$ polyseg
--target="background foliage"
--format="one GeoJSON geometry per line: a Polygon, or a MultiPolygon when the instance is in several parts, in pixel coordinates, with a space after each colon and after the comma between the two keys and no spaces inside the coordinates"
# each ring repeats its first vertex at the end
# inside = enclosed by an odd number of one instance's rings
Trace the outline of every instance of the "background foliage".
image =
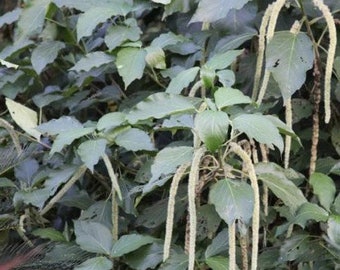
{"type": "MultiPolygon", "coordinates": [[[[145,0],[27,0],[23,1],[3,1],[0,20],[1,34],[0,71],[1,115],[0,196],[1,200],[0,237],[4,261],[16,254],[7,247],[18,241],[36,245],[44,238],[48,244],[43,256],[39,255],[21,266],[45,269],[110,269],[234,269],[238,268],[281,269],[334,269],[340,265],[340,197],[339,192],[340,156],[340,48],[337,44],[331,83],[331,122],[324,124],[323,98],[327,51],[331,42],[323,15],[310,0],[287,1],[279,13],[273,38],[267,40],[263,71],[270,71],[269,85],[262,101],[257,102],[257,88],[254,82],[259,45],[260,26],[266,9],[272,1],[145,0]],[[297,19],[301,24],[297,31],[291,28],[297,19]],[[293,110],[291,124],[287,115],[289,107],[293,110]],[[260,188],[258,201],[256,182],[260,188]]],[[[339,35],[340,1],[328,0],[324,3],[330,8],[339,35]]]]}

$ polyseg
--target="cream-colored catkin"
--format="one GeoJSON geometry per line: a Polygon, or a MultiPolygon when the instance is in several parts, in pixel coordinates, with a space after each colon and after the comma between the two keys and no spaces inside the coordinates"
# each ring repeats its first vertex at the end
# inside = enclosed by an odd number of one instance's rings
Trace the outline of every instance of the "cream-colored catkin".
{"type": "Polygon", "coordinates": [[[114,171],[110,160],[106,153],[105,152],[102,156],[102,158],[103,160],[109,175],[111,182],[112,186],[115,190],[117,194],[119,199],[122,200],[122,194],[119,186],[118,179],[114,171]]]}
{"type": "Polygon", "coordinates": [[[228,227],[228,233],[229,251],[229,270],[235,270],[237,269],[236,260],[236,225],[235,221],[230,225],[228,227]]]}
{"type": "Polygon", "coordinates": [[[329,47],[327,57],[325,73],[324,86],[324,96],[325,118],[325,123],[329,123],[331,115],[330,98],[331,88],[331,84],[332,70],[334,62],[336,49],[337,38],[335,22],[333,17],[327,5],[326,6],[322,0],[313,0],[313,4],[318,7],[321,12],[325,18],[328,27],[329,35],[329,47]]]}
{"type": "MultiPolygon", "coordinates": [[[[291,146],[291,136],[286,134],[285,139],[284,160],[284,168],[288,168],[289,167],[289,163],[291,146]]],[[[291,129],[292,129],[292,105],[291,98],[286,99],[285,116],[286,125],[291,129]]]]}
{"type": "Polygon", "coordinates": [[[266,32],[270,17],[272,10],[272,5],[270,4],[267,8],[262,19],[259,31],[258,52],[257,60],[256,65],[256,69],[254,77],[254,82],[252,95],[252,99],[255,100],[257,96],[261,77],[263,64],[265,48],[265,40],[266,32]]]}
{"type": "Polygon", "coordinates": [[[173,228],[174,217],[175,207],[175,199],[177,192],[179,183],[183,176],[184,176],[185,172],[190,165],[190,163],[185,163],[180,166],[177,170],[173,178],[171,185],[169,194],[169,198],[167,210],[166,229],[165,236],[163,254],[163,262],[165,262],[168,258],[169,257],[171,244],[173,228]]]}
{"type": "MultiPolygon", "coordinates": [[[[285,4],[285,0],[277,0],[273,3],[272,4],[270,18],[269,20],[267,34],[267,40],[266,44],[268,44],[274,36],[276,24],[277,22],[278,16],[282,8],[285,4]]],[[[262,83],[258,98],[256,102],[258,103],[256,104],[261,104],[267,88],[270,76],[270,72],[266,69],[264,74],[262,83]]]]}
{"type": "Polygon", "coordinates": [[[254,195],[254,207],[252,219],[252,247],[251,266],[251,270],[257,270],[258,252],[259,235],[260,215],[260,199],[259,190],[256,173],[255,174],[255,169],[250,157],[237,143],[231,142],[230,145],[230,151],[240,156],[245,165],[247,169],[249,178],[250,180],[254,195]]]}
{"type": "Polygon", "coordinates": [[[206,150],[205,147],[200,147],[202,148],[195,149],[193,156],[193,160],[192,160],[188,183],[188,207],[190,227],[189,238],[189,245],[188,254],[189,258],[188,269],[190,270],[194,270],[195,260],[196,233],[197,222],[196,209],[195,199],[196,195],[196,184],[199,178],[199,167],[202,156],[203,157],[206,150]]]}

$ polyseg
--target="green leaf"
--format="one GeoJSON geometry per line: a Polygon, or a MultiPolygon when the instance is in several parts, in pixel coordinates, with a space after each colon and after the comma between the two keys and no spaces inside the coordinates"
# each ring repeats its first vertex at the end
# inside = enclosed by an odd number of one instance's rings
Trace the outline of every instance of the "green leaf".
{"type": "Polygon", "coordinates": [[[35,71],[39,74],[41,73],[43,69],[47,66],[47,64],[51,63],[57,58],[58,54],[58,53],[61,49],[65,48],[65,44],[63,42],[57,41],[45,41],[35,48],[32,53],[31,59],[32,65],[35,71]]]}
{"type": "Polygon", "coordinates": [[[0,180],[0,187],[2,188],[9,187],[13,188],[17,188],[17,187],[13,181],[7,178],[3,177],[1,177],[0,180]]]}
{"type": "Polygon", "coordinates": [[[165,177],[175,173],[176,169],[183,164],[191,161],[193,153],[193,147],[183,146],[179,146],[177,147],[167,147],[158,152],[151,167],[151,174],[152,176],[149,182],[144,186],[143,191],[144,194],[150,191],[157,186],[163,185],[171,177],[165,177]]]}
{"type": "Polygon", "coordinates": [[[207,248],[205,252],[205,258],[207,258],[212,257],[217,255],[222,254],[228,251],[228,245],[229,247],[228,238],[229,240],[228,234],[228,230],[229,229],[225,228],[217,234],[217,235],[212,241],[212,242],[207,248]]]}
{"type": "Polygon", "coordinates": [[[220,83],[225,87],[230,87],[235,84],[235,80],[236,80],[234,72],[230,70],[221,70],[216,73],[216,74],[220,83]]]}
{"type": "Polygon", "coordinates": [[[11,24],[19,19],[19,17],[22,11],[23,10],[19,8],[15,8],[15,9],[11,11],[6,13],[0,17],[0,27],[3,27],[6,23],[7,25],[11,24]]]}
{"type": "Polygon", "coordinates": [[[340,192],[335,199],[334,202],[333,207],[335,212],[340,215],[340,192]]]}
{"type": "Polygon", "coordinates": [[[117,47],[123,44],[123,42],[128,41],[126,40],[135,41],[139,40],[141,32],[140,28],[136,26],[134,26],[114,25],[114,26],[109,27],[105,36],[105,42],[109,50],[113,50],[117,47]]]}
{"type": "Polygon", "coordinates": [[[105,152],[105,150],[107,142],[105,139],[97,139],[95,140],[89,140],[84,142],[80,144],[77,151],[81,159],[89,169],[93,174],[93,169],[94,167],[98,162],[100,158],[105,152]]]}
{"type": "Polygon", "coordinates": [[[43,209],[42,208],[50,196],[50,191],[46,189],[35,189],[31,191],[29,190],[20,190],[16,192],[14,196],[13,201],[14,206],[18,207],[22,203],[24,203],[28,205],[30,204],[39,208],[39,209],[43,209]]]}
{"type": "Polygon", "coordinates": [[[215,54],[207,61],[205,65],[209,68],[215,70],[219,70],[227,68],[227,67],[233,63],[240,54],[242,54],[243,50],[231,50],[224,53],[219,54],[215,54]]]}
{"type": "Polygon", "coordinates": [[[76,9],[84,12],[96,7],[111,8],[114,6],[118,8],[119,7],[123,9],[123,11],[127,13],[130,8],[130,4],[129,6],[128,3],[130,1],[122,0],[103,0],[99,2],[100,1],[94,0],[71,0],[73,1],[65,0],[53,0],[54,3],[59,7],[67,7],[71,9],[74,8],[76,9]]]}
{"type": "Polygon", "coordinates": [[[37,236],[41,238],[46,239],[57,242],[66,242],[66,239],[64,235],[59,231],[53,228],[39,228],[37,229],[36,229],[31,233],[35,236],[37,236]]]}
{"type": "Polygon", "coordinates": [[[76,270],[108,270],[112,269],[113,265],[112,261],[107,258],[103,256],[99,256],[97,257],[91,258],[86,260],[86,261],[79,265],[74,268],[76,270]]]}
{"type": "Polygon", "coordinates": [[[195,127],[201,140],[205,143],[208,149],[213,152],[217,150],[225,141],[227,137],[229,123],[229,119],[228,115],[224,112],[220,111],[204,111],[197,114],[195,120],[195,127]]]}
{"type": "Polygon", "coordinates": [[[55,135],[59,134],[76,129],[81,129],[83,126],[78,120],[71,116],[63,116],[58,119],[53,119],[49,121],[38,126],[37,129],[42,133],[46,133],[49,135],[55,135]]]}
{"type": "Polygon", "coordinates": [[[203,86],[208,89],[210,89],[214,87],[216,74],[215,70],[214,70],[210,68],[205,65],[200,69],[200,78],[203,83],[203,86]]]}
{"type": "Polygon", "coordinates": [[[312,185],[314,194],[317,195],[320,203],[325,209],[329,211],[330,209],[331,204],[333,203],[336,192],[336,188],[334,183],[332,179],[328,176],[324,174],[320,173],[313,173],[310,177],[310,184],[312,185]]]}
{"type": "Polygon", "coordinates": [[[131,128],[127,130],[125,130],[121,133],[119,133],[117,137],[115,139],[116,144],[128,150],[133,151],[138,151],[143,150],[150,151],[154,151],[155,149],[150,137],[145,131],[135,128],[131,128]]]}
{"type": "Polygon", "coordinates": [[[242,181],[236,181],[228,179],[219,180],[219,181],[211,187],[209,194],[209,202],[215,206],[216,210],[219,215],[229,226],[233,224],[236,219],[240,220],[244,223],[249,223],[252,216],[254,201],[254,197],[252,189],[246,182],[242,181]]]}
{"type": "Polygon", "coordinates": [[[156,239],[152,237],[147,235],[132,234],[128,234],[130,235],[124,235],[117,240],[114,244],[111,251],[110,255],[114,258],[119,257],[126,254],[138,249],[139,248],[145,245],[153,243],[156,239]]]}
{"type": "Polygon", "coordinates": [[[328,219],[328,215],[329,215],[327,211],[315,204],[307,202],[305,202],[305,203],[301,205],[296,214],[294,221],[294,223],[299,225],[303,228],[305,228],[306,223],[310,220],[314,220],[318,222],[322,221],[324,222],[328,219]]]}
{"type": "Polygon", "coordinates": [[[117,59],[116,64],[118,71],[119,75],[122,77],[125,84],[126,89],[130,84],[132,82],[136,79],[142,78],[146,62],[145,63],[146,51],[143,49],[130,47],[128,48],[124,48],[119,51],[117,55],[117,59]]]}
{"type": "Polygon", "coordinates": [[[114,61],[114,57],[111,56],[103,52],[99,51],[95,52],[89,53],[82,58],[71,68],[69,70],[77,72],[85,71],[86,72],[90,71],[91,69],[95,67],[99,67],[102,65],[106,64],[111,63],[114,61]]]}
{"type": "Polygon", "coordinates": [[[121,125],[125,120],[126,115],[124,113],[120,112],[112,112],[104,115],[98,120],[97,127],[98,130],[103,130],[107,131],[111,129],[115,128],[121,125]]]}
{"type": "Polygon", "coordinates": [[[332,127],[331,132],[331,137],[332,145],[333,145],[335,149],[339,156],[340,154],[340,124],[338,123],[337,123],[332,127]]]}
{"type": "Polygon", "coordinates": [[[197,209],[197,226],[196,228],[197,234],[196,238],[198,242],[202,241],[207,238],[209,238],[213,235],[215,235],[218,228],[221,222],[221,218],[220,217],[215,210],[215,206],[208,204],[204,204],[206,205],[199,206],[197,209]]]}
{"type": "Polygon", "coordinates": [[[299,32],[298,34],[294,34],[288,31],[284,31],[280,32],[276,32],[272,40],[270,41],[266,50],[266,68],[271,71],[274,78],[279,85],[283,98],[286,99],[292,96],[294,92],[300,88],[305,81],[306,77],[306,71],[312,68],[314,59],[313,46],[312,42],[306,33],[299,32]]]}
{"type": "Polygon", "coordinates": [[[146,48],[147,54],[145,58],[146,62],[151,68],[162,69],[166,69],[165,56],[164,50],[159,47],[154,47],[150,46],[146,48]]]}
{"type": "Polygon", "coordinates": [[[258,175],[259,179],[263,181],[268,187],[278,198],[282,200],[284,204],[290,208],[291,213],[295,213],[300,206],[307,201],[302,192],[298,187],[294,185],[294,183],[287,178],[285,174],[283,169],[274,163],[260,163],[256,165],[256,172],[258,175]]]}
{"type": "Polygon", "coordinates": [[[177,35],[172,32],[168,32],[163,34],[162,34],[154,39],[152,41],[150,46],[164,48],[171,45],[176,45],[177,43],[181,43],[187,40],[186,38],[181,35],[177,35]]]}
{"type": "Polygon", "coordinates": [[[46,11],[49,4],[50,4],[50,0],[32,0],[28,8],[23,9],[18,22],[18,30],[19,28],[18,35],[16,36],[16,40],[24,40],[38,35],[42,31],[44,23],[46,11]]]}
{"type": "Polygon", "coordinates": [[[130,8],[125,1],[120,1],[120,4],[117,2],[108,7],[95,6],[91,8],[84,13],[79,16],[77,24],[77,38],[78,42],[83,37],[90,36],[98,24],[104,22],[110,18],[114,16],[120,15],[125,16],[130,10],[130,8]]]}
{"type": "Polygon", "coordinates": [[[201,0],[199,3],[198,7],[193,17],[191,18],[190,23],[197,22],[214,22],[225,17],[231,9],[240,9],[250,0],[217,0],[213,1],[209,0],[201,0]]]}
{"type": "Polygon", "coordinates": [[[38,130],[34,129],[37,127],[38,119],[37,113],[29,108],[8,98],[6,98],[6,105],[9,111],[12,118],[18,126],[24,130],[27,133],[33,137],[38,141],[40,141],[40,138],[41,134],[38,130]]]}
{"type": "Polygon", "coordinates": [[[225,107],[238,104],[247,104],[251,103],[251,99],[247,96],[244,95],[240,90],[228,87],[220,87],[214,94],[215,101],[217,106],[219,110],[223,109],[225,107]]]}
{"type": "Polygon", "coordinates": [[[192,103],[192,99],[179,95],[160,92],[151,95],[144,100],[140,102],[130,110],[126,117],[129,123],[134,124],[141,120],[145,120],[150,118],[154,118],[158,119],[175,114],[190,112],[194,112],[195,108],[192,103]]]}
{"type": "Polygon", "coordinates": [[[151,269],[157,269],[156,267],[162,262],[163,256],[163,244],[162,244],[158,242],[155,242],[150,245],[144,246],[144,247],[137,250],[126,255],[126,262],[131,268],[132,269],[144,270],[151,269]]]}
{"type": "Polygon", "coordinates": [[[254,139],[260,143],[267,144],[272,149],[274,144],[280,151],[282,153],[284,145],[283,144],[283,140],[276,126],[269,120],[265,116],[261,115],[249,114],[241,114],[233,119],[232,123],[234,128],[241,132],[244,132],[250,138],[254,139]],[[267,132],[262,132],[265,130],[267,132]]]}
{"type": "Polygon", "coordinates": [[[209,267],[213,270],[225,270],[229,269],[229,259],[225,257],[221,256],[217,256],[215,257],[211,257],[207,258],[205,262],[206,262],[209,267]]]}
{"type": "Polygon", "coordinates": [[[327,231],[327,235],[329,239],[333,246],[337,247],[338,251],[340,248],[340,215],[331,215],[327,223],[328,226],[327,231]]]}
{"type": "Polygon", "coordinates": [[[176,77],[172,79],[169,85],[166,90],[167,93],[178,94],[180,94],[183,89],[183,88],[188,87],[190,83],[194,80],[197,75],[197,74],[200,69],[199,67],[194,67],[185,70],[179,73],[176,77]]]}
{"type": "Polygon", "coordinates": [[[80,220],[74,220],[74,226],[77,244],[84,250],[91,252],[109,255],[113,245],[112,235],[109,229],[103,225],[99,223],[95,222],[80,220]]]}
{"type": "Polygon", "coordinates": [[[69,130],[59,134],[56,138],[50,151],[50,156],[51,156],[56,152],[60,152],[63,148],[66,145],[70,145],[74,140],[86,135],[87,135],[95,131],[95,128],[79,128],[77,129],[69,130]]]}

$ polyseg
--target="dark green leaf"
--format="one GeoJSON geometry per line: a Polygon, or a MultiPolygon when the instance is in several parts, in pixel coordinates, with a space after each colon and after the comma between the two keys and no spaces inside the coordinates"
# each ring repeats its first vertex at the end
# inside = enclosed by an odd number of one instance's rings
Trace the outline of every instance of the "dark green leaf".
{"type": "Polygon", "coordinates": [[[113,265],[112,261],[111,261],[107,258],[103,256],[99,256],[97,257],[91,258],[82,263],[74,268],[76,270],[108,270],[112,269],[113,265]]]}
{"type": "Polygon", "coordinates": [[[254,198],[252,188],[246,183],[242,181],[236,181],[228,179],[224,179],[219,181],[211,187],[209,194],[209,202],[215,206],[217,212],[220,216],[228,225],[232,225],[236,219],[241,220],[245,223],[249,223],[252,216],[254,202],[254,198]]]}
{"type": "Polygon", "coordinates": [[[251,99],[247,96],[244,95],[240,90],[228,87],[222,87],[217,90],[214,95],[216,105],[220,110],[225,107],[238,104],[246,104],[251,103],[251,99]]]}
{"type": "Polygon", "coordinates": [[[328,213],[322,208],[317,205],[312,203],[307,202],[303,204],[302,204],[300,208],[298,210],[295,217],[294,223],[298,224],[299,225],[303,228],[305,227],[306,223],[310,220],[314,220],[318,222],[322,221],[325,222],[328,218],[328,213]]]}
{"type": "Polygon", "coordinates": [[[84,142],[79,145],[78,149],[78,153],[81,159],[85,164],[90,171],[93,172],[93,168],[98,162],[100,158],[105,152],[107,141],[104,139],[98,139],[94,140],[89,140],[84,142]]]}
{"type": "Polygon", "coordinates": [[[126,118],[131,124],[136,124],[138,121],[153,118],[159,119],[170,115],[188,112],[194,112],[195,108],[192,103],[192,99],[179,95],[172,94],[160,92],[150,96],[133,107],[127,115],[126,118]]]}
{"type": "Polygon", "coordinates": [[[209,267],[213,270],[224,270],[228,269],[229,265],[229,259],[225,257],[219,256],[215,256],[217,257],[210,257],[206,259],[206,262],[209,267]]]}
{"type": "Polygon", "coordinates": [[[39,74],[41,73],[43,69],[47,66],[47,64],[51,63],[55,60],[58,55],[58,53],[61,49],[65,48],[65,44],[63,42],[55,41],[45,41],[35,48],[32,53],[31,59],[32,65],[35,71],[39,74]]]}
{"type": "Polygon", "coordinates": [[[151,269],[156,269],[157,265],[158,265],[162,262],[163,254],[163,244],[157,242],[153,243],[153,244],[145,246],[144,247],[137,250],[126,255],[126,262],[131,268],[132,269],[142,270],[151,269]]]}
{"type": "Polygon", "coordinates": [[[247,136],[254,139],[260,143],[267,144],[272,149],[274,144],[280,151],[282,153],[284,145],[283,144],[283,140],[276,126],[269,120],[265,116],[261,115],[251,114],[242,114],[234,118],[232,122],[234,128],[242,132],[246,133],[247,136]],[[267,132],[262,132],[265,130],[267,132]]]}
{"type": "Polygon", "coordinates": [[[136,48],[128,47],[130,48],[124,48],[119,51],[117,55],[117,59],[116,64],[118,71],[119,75],[122,77],[125,84],[126,89],[130,84],[132,82],[136,79],[142,78],[146,62],[145,63],[146,52],[144,49],[136,48]]]}
{"type": "Polygon", "coordinates": [[[205,143],[208,149],[213,152],[217,150],[225,141],[227,137],[229,123],[229,119],[228,115],[224,112],[220,111],[204,111],[197,114],[195,120],[195,127],[201,140],[205,143]]]}
{"type": "Polygon", "coordinates": [[[333,203],[336,192],[336,188],[334,183],[332,179],[328,176],[324,174],[320,173],[313,173],[310,177],[310,183],[313,188],[314,194],[317,195],[320,203],[325,209],[329,211],[330,209],[331,204],[333,203]]]}
{"type": "Polygon", "coordinates": [[[53,228],[40,228],[36,229],[31,233],[35,236],[37,236],[41,238],[46,239],[53,241],[60,242],[65,242],[66,240],[65,236],[59,231],[53,228]]]}
{"type": "Polygon", "coordinates": [[[222,231],[218,233],[216,237],[212,240],[212,242],[207,248],[205,252],[205,258],[213,257],[220,254],[226,253],[228,250],[229,243],[228,242],[229,237],[228,236],[228,229],[223,229],[222,231]]]}
{"type": "Polygon", "coordinates": [[[274,194],[283,201],[283,203],[289,207],[292,213],[295,213],[300,206],[307,201],[302,192],[298,187],[294,185],[294,183],[287,178],[282,169],[277,165],[273,163],[260,163],[256,165],[256,172],[258,175],[259,179],[263,181],[274,194]]]}
{"type": "Polygon", "coordinates": [[[131,234],[127,235],[124,235],[120,237],[118,241],[114,243],[110,255],[115,258],[126,254],[138,249],[139,248],[143,246],[154,242],[155,238],[152,237],[147,235],[131,234]]]}
{"type": "Polygon", "coordinates": [[[86,71],[90,71],[92,68],[101,66],[102,65],[110,63],[114,61],[113,57],[103,52],[97,52],[89,53],[79,60],[70,70],[73,71],[77,72],[86,71]]]}
{"type": "Polygon", "coordinates": [[[151,151],[155,150],[155,148],[152,142],[150,137],[145,131],[135,128],[132,128],[128,129],[123,131],[123,132],[118,134],[118,135],[115,139],[116,144],[128,150],[133,151],[138,151],[142,150],[151,151]]]}
{"type": "Polygon", "coordinates": [[[274,78],[279,85],[283,98],[286,99],[292,96],[295,91],[299,89],[305,81],[306,77],[306,71],[312,68],[314,59],[313,46],[312,42],[306,33],[302,33],[294,34],[288,31],[283,31],[281,32],[276,32],[272,40],[270,41],[266,50],[266,68],[272,72],[274,78]]]}
{"type": "Polygon", "coordinates": [[[108,228],[101,224],[96,222],[87,221],[79,220],[74,220],[74,224],[76,239],[77,244],[84,250],[95,253],[105,254],[109,255],[113,245],[112,235],[108,228]]]}

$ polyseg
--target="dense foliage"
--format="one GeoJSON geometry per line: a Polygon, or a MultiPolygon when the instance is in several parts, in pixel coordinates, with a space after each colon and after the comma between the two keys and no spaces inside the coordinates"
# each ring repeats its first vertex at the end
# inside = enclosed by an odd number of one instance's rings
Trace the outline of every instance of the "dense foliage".
{"type": "Polygon", "coordinates": [[[340,48],[337,38],[340,22],[340,2],[336,0],[257,1],[251,0],[28,0],[19,2],[17,7],[9,6],[0,18],[1,36],[0,92],[1,96],[0,195],[1,200],[0,237],[4,260],[16,255],[10,247],[17,241],[38,246],[44,238],[45,251],[22,265],[22,269],[149,269],[334,269],[340,265],[340,106],[340,48]]]}

